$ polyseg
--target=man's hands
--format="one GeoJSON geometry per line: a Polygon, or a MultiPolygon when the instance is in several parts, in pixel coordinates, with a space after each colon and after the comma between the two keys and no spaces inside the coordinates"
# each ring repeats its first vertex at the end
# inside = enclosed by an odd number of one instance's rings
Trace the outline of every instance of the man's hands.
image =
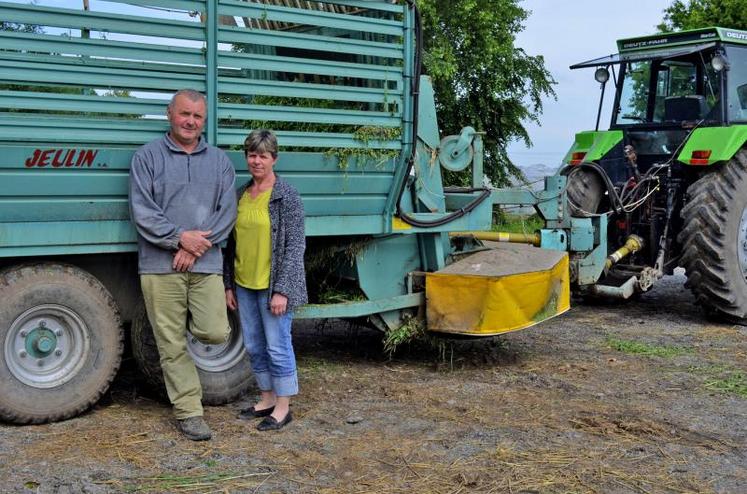
{"type": "Polygon", "coordinates": [[[184,249],[179,249],[175,254],[172,264],[172,268],[176,271],[180,272],[184,272],[191,271],[197,259],[197,257],[192,254],[184,249]]]}
{"type": "Polygon", "coordinates": [[[212,244],[206,237],[211,234],[211,231],[188,230],[183,232],[182,233],[179,240],[179,247],[192,255],[198,258],[203,255],[206,251],[212,247],[212,244]]]}
{"type": "Polygon", "coordinates": [[[189,230],[183,232],[180,236],[178,251],[174,255],[174,259],[171,267],[178,272],[184,272],[191,271],[197,259],[203,255],[206,251],[212,247],[212,243],[206,238],[212,231],[189,230]]]}

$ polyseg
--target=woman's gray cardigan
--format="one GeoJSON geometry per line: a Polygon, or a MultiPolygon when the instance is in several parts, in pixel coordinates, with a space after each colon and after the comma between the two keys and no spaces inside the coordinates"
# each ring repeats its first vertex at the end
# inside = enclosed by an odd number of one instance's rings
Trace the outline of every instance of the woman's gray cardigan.
{"type": "MultiPolygon", "coordinates": [[[[270,293],[280,293],[288,298],[288,311],[308,302],[304,264],[305,239],[303,203],[297,190],[285,180],[276,175],[276,181],[272,190],[269,202],[269,212],[271,228],[271,250],[270,293]]],[[[235,288],[234,265],[236,245],[234,234],[232,234],[224,251],[224,266],[223,273],[225,288],[235,288]]],[[[237,203],[251,184],[251,180],[237,190],[237,203]]]]}

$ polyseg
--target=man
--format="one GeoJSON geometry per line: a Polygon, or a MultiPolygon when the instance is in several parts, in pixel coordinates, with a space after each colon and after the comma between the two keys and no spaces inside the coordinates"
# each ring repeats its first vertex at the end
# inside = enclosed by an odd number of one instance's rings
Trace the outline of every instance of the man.
{"type": "Polygon", "coordinates": [[[170,129],[166,135],[141,147],[133,156],[130,174],[130,210],[138,235],[139,274],[148,317],[154,332],[168,395],[173,407],[179,430],[190,440],[208,440],[212,433],[203,418],[202,391],[195,365],[187,350],[186,328],[188,311],[191,316],[189,331],[203,343],[218,344],[226,341],[230,332],[226,311],[222,272],[222,256],[219,244],[229,236],[236,218],[235,174],[233,166],[226,154],[218,148],[208,145],[202,135],[206,117],[206,100],[201,93],[189,89],[177,91],[168,106],[167,113],[170,129]]]}

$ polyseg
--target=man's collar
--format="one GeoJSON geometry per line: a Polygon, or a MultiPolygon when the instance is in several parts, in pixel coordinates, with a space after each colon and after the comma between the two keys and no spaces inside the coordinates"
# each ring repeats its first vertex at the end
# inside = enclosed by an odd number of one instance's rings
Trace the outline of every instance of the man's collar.
{"type": "MultiPolygon", "coordinates": [[[[187,154],[186,150],[177,144],[171,137],[169,132],[167,132],[164,137],[165,142],[167,146],[171,150],[175,152],[179,152],[187,154]]],[[[193,151],[189,154],[195,154],[201,152],[207,148],[207,143],[203,135],[200,135],[199,140],[193,151]]]]}

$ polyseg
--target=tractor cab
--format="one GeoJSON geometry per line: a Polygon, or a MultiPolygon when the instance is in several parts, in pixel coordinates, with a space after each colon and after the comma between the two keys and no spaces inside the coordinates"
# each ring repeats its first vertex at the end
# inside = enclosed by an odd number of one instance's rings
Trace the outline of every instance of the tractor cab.
{"type": "MultiPolygon", "coordinates": [[[[682,147],[694,128],[721,126],[747,121],[747,32],[721,28],[708,28],[697,30],[618,40],[619,53],[573,65],[571,69],[596,67],[595,78],[603,86],[599,107],[599,116],[604,103],[604,90],[609,78],[615,86],[614,103],[611,114],[610,131],[620,131],[624,137],[623,148],[630,145],[636,154],[640,171],[644,172],[651,164],[670,160],[682,147]]],[[[702,154],[691,157],[694,165],[703,159],[707,165],[709,156],[702,154]]],[[[618,158],[624,158],[624,148],[616,153],[618,158]]],[[[596,131],[600,130],[598,117],[596,131]]]]}

